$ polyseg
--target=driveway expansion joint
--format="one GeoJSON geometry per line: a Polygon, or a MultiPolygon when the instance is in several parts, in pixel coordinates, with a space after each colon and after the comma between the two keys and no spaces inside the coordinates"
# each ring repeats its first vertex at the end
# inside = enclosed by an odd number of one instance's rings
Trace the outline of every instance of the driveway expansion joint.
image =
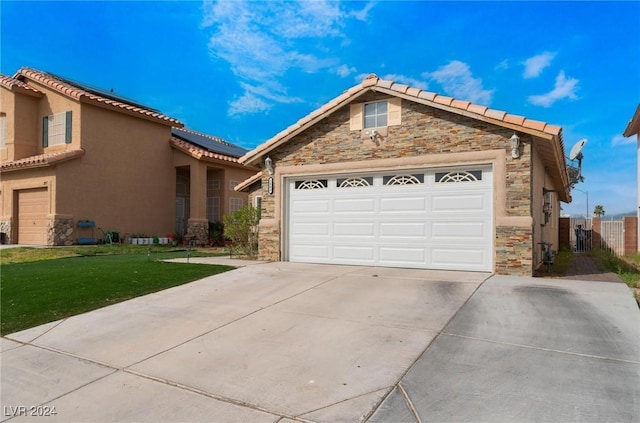
{"type": "Polygon", "coordinates": [[[542,351],[576,356],[617,362],[635,364],[640,364],[640,361],[615,358],[590,354],[567,351],[541,347],[530,345],[506,342],[470,336],[451,333],[443,333],[442,335],[451,337],[467,339],[501,345],[542,351]]]}

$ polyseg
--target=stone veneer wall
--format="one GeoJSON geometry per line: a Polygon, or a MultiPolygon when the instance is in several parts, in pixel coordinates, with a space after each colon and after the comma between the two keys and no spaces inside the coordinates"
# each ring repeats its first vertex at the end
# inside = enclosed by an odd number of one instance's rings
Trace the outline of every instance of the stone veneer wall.
{"type": "Polygon", "coordinates": [[[204,246],[208,244],[209,236],[209,231],[208,222],[188,222],[187,232],[185,236],[186,239],[195,241],[196,245],[204,246]]]}
{"type": "Polygon", "coordinates": [[[9,220],[1,220],[0,223],[0,233],[4,233],[6,237],[4,241],[8,244],[12,244],[12,226],[11,219],[7,219],[9,220]]]}
{"type": "MultiPolygon", "coordinates": [[[[507,150],[506,169],[506,204],[502,205],[507,216],[531,217],[531,137],[521,136],[520,159],[511,159],[509,140],[514,131],[478,120],[436,109],[414,102],[402,100],[402,125],[388,127],[388,136],[378,145],[362,140],[361,131],[350,131],[350,106],[341,108],[269,154],[276,166],[323,164],[462,152],[502,149],[507,150]]],[[[532,228],[497,227],[495,245],[496,250],[495,273],[532,275],[532,228]]],[[[280,233],[279,222],[275,221],[275,196],[266,194],[266,182],[268,175],[264,172],[262,182],[263,207],[262,218],[267,221],[272,220],[271,226],[261,225],[260,236],[259,259],[280,260],[280,233]]],[[[357,103],[389,98],[378,93],[370,93],[358,98],[357,103]]]]}
{"type": "Polygon", "coordinates": [[[534,230],[520,227],[496,227],[496,237],[495,246],[496,252],[495,261],[495,272],[498,274],[508,274],[515,275],[530,276],[532,272],[533,261],[532,257],[533,253],[532,247],[533,231],[534,230]]]}
{"type": "Polygon", "coordinates": [[[73,219],[67,218],[53,218],[47,224],[47,245],[58,246],[69,246],[74,244],[74,224],[73,219]]]}

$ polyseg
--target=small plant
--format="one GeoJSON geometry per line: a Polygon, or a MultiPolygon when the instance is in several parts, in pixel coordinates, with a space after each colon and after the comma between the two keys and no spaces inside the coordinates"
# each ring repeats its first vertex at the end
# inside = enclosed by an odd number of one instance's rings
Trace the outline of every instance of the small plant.
{"type": "Polygon", "coordinates": [[[212,246],[224,246],[225,242],[224,228],[224,224],[219,221],[214,222],[209,222],[209,239],[212,246]]]}
{"type": "Polygon", "coordinates": [[[232,241],[236,246],[240,247],[245,254],[252,257],[257,255],[258,237],[258,210],[250,205],[248,205],[233,213],[223,217],[224,227],[224,235],[232,241]]]}

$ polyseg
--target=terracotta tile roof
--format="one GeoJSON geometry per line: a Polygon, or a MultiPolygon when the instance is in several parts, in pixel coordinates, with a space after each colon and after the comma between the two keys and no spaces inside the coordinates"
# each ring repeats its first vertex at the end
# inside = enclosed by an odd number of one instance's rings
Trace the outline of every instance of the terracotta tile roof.
{"type": "Polygon", "coordinates": [[[248,150],[228,142],[220,137],[214,136],[183,128],[172,128],[172,135],[175,137],[188,142],[211,152],[231,157],[238,158],[246,154],[248,150]]]}
{"type": "Polygon", "coordinates": [[[175,148],[199,160],[203,160],[207,159],[224,161],[240,165],[238,158],[210,151],[206,149],[196,145],[177,137],[173,136],[170,140],[170,145],[175,148]]]}
{"type": "Polygon", "coordinates": [[[79,157],[85,154],[84,149],[77,149],[75,150],[68,150],[59,152],[55,152],[32,156],[25,158],[0,164],[0,171],[5,172],[25,169],[50,166],[56,164],[79,157]]]}
{"type": "Polygon", "coordinates": [[[629,137],[635,134],[640,136],[640,104],[639,104],[633,116],[629,121],[623,133],[623,137],[629,137]]]}
{"type": "Polygon", "coordinates": [[[172,126],[183,127],[182,123],[175,119],[164,115],[158,111],[115,96],[111,96],[107,93],[99,93],[91,89],[80,84],[76,85],[69,81],[48,73],[25,67],[23,67],[14,75],[13,79],[22,80],[28,79],[42,84],[78,101],[93,103],[100,106],[145,117],[149,119],[164,123],[172,126]]]}
{"type": "Polygon", "coordinates": [[[0,74],[0,85],[12,91],[16,92],[20,92],[34,96],[41,97],[45,94],[40,91],[17,79],[12,78],[12,77],[0,74]]]}
{"type": "Polygon", "coordinates": [[[242,157],[241,162],[248,163],[255,162],[263,155],[314,123],[337,109],[347,104],[369,90],[386,93],[463,115],[516,129],[525,133],[531,133],[538,136],[556,137],[561,147],[562,164],[564,165],[564,147],[560,127],[543,122],[532,120],[522,116],[508,114],[507,112],[493,109],[461,100],[397,83],[393,81],[380,79],[372,73],[363,82],[347,90],[342,94],[320,108],[314,111],[242,157]]]}

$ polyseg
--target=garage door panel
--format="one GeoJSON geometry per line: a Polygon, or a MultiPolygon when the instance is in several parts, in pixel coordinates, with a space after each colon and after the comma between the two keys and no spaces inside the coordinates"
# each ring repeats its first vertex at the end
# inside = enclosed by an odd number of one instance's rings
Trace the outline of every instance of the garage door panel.
{"type": "Polygon", "coordinates": [[[382,198],[380,201],[380,209],[381,213],[390,212],[415,212],[417,211],[422,212],[426,211],[426,199],[423,197],[403,197],[398,198],[382,198]]]}
{"type": "Polygon", "coordinates": [[[458,268],[462,267],[467,268],[472,267],[474,268],[481,267],[485,261],[485,252],[480,249],[448,248],[433,248],[431,252],[431,260],[433,264],[451,268],[458,268]]]}
{"type": "Polygon", "coordinates": [[[426,234],[426,223],[420,222],[411,222],[407,223],[401,222],[382,222],[380,225],[380,237],[395,237],[399,236],[406,237],[424,237],[426,234]]]}
{"type": "Polygon", "coordinates": [[[301,214],[306,213],[315,214],[325,212],[329,212],[329,208],[330,202],[328,199],[322,200],[302,200],[297,200],[292,203],[292,212],[301,214]]]}
{"type": "Polygon", "coordinates": [[[374,259],[375,252],[373,247],[356,246],[353,245],[345,246],[338,245],[334,247],[334,259],[341,260],[350,260],[365,261],[368,263],[372,263],[374,259]]]}
{"type": "Polygon", "coordinates": [[[325,223],[299,223],[292,226],[292,234],[297,236],[300,235],[329,235],[329,224],[325,223]]]}
{"type": "Polygon", "coordinates": [[[298,244],[295,249],[295,255],[292,257],[293,261],[302,261],[315,260],[315,262],[326,262],[329,258],[329,246],[314,245],[310,245],[298,244]]]}
{"type": "Polygon", "coordinates": [[[387,264],[395,263],[398,264],[403,263],[409,265],[419,265],[416,267],[423,267],[427,261],[425,259],[426,255],[425,248],[414,248],[392,247],[380,247],[380,262],[387,264]]]}
{"type": "Polygon", "coordinates": [[[474,194],[464,195],[439,195],[437,194],[432,196],[431,211],[443,213],[462,213],[474,211],[481,212],[485,211],[487,208],[486,199],[487,195],[474,194]]]}
{"type": "Polygon", "coordinates": [[[333,232],[334,236],[338,237],[343,236],[365,237],[372,238],[375,233],[375,225],[372,223],[335,223],[333,226],[334,231],[333,232]]]}
{"type": "Polygon", "coordinates": [[[335,213],[349,213],[357,212],[364,213],[368,212],[373,213],[375,210],[375,201],[372,199],[335,199],[333,204],[335,205],[333,209],[335,213]]]}
{"type": "Polygon", "coordinates": [[[467,222],[453,221],[449,221],[445,222],[432,222],[431,229],[432,238],[441,240],[452,239],[477,239],[484,240],[487,235],[486,231],[488,226],[486,221],[467,222]]]}

